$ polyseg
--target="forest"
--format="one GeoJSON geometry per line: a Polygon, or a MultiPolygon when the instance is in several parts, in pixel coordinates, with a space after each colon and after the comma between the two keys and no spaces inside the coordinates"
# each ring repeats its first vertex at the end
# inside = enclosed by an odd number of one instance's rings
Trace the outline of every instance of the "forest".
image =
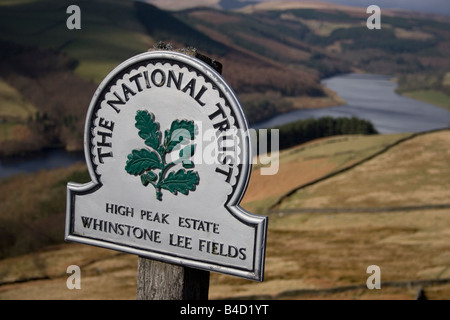
{"type": "MultiPolygon", "coordinates": [[[[348,118],[344,117],[336,118],[326,116],[315,119],[300,120],[275,128],[279,130],[280,144],[279,146],[280,150],[295,146],[315,139],[337,135],[356,134],[372,135],[378,133],[370,121],[361,119],[354,117],[348,118]]],[[[269,138],[268,141],[272,141],[269,138]]]]}

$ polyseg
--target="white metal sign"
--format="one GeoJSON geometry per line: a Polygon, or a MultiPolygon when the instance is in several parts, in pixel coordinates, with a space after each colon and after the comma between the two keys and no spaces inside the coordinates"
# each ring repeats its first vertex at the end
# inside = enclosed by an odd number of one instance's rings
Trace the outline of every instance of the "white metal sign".
{"type": "Polygon", "coordinates": [[[263,281],[267,225],[267,217],[252,214],[241,208],[239,204],[248,184],[251,168],[251,150],[247,122],[241,106],[233,91],[221,76],[209,66],[196,58],[179,53],[166,51],[142,53],[126,61],[111,72],[100,85],[92,100],[88,111],[85,130],[85,155],[92,182],[85,184],[68,183],[67,199],[66,240],[118,250],[170,263],[219,272],[259,281],[263,281]]]}

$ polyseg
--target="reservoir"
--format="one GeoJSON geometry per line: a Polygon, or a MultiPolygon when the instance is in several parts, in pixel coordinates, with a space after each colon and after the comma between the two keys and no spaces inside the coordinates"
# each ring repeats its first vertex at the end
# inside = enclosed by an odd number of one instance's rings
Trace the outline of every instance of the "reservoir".
{"type": "MultiPolygon", "coordinates": [[[[345,74],[322,80],[322,83],[330,89],[336,92],[347,104],[330,108],[295,110],[276,116],[266,121],[253,125],[253,128],[271,128],[301,119],[317,118],[325,116],[338,117],[355,117],[371,121],[377,130],[382,134],[410,132],[420,132],[450,127],[450,112],[443,108],[405,97],[395,93],[396,83],[391,81],[389,76],[369,74],[345,74]]],[[[0,179],[17,173],[37,171],[41,169],[50,169],[58,167],[65,167],[80,161],[85,161],[83,152],[70,153],[60,149],[45,151],[37,156],[23,159],[19,158],[4,160],[0,160],[0,179]]]]}
{"type": "Polygon", "coordinates": [[[23,158],[19,157],[14,157],[6,159],[0,159],[0,178],[4,178],[15,174],[33,172],[43,169],[51,169],[61,167],[66,167],[78,162],[85,162],[84,152],[68,152],[63,149],[49,149],[51,150],[44,151],[30,157],[23,158]]]}
{"type": "Polygon", "coordinates": [[[397,83],[390,81],[390,76],[367,74],[345,74],[322,80],[322,84],[337,93],[347,104],[328,108],[296,110],[276,116],[268,120],[257,124],[253,128],[271,128],[301,119],[316,118],[325,116],[338,117],[355,117],[371,121],[379,133],[385,134],[389,133],[420,132],[450,127],[450,112],[443,108],[405,97],[395,93],[397,83]]]}

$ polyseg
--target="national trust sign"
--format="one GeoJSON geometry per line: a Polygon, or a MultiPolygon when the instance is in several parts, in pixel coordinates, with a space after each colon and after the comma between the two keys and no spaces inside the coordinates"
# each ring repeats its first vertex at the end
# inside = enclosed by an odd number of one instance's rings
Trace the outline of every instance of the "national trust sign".
{"type": "Polygon", "coordinates": [[[92,182],[85,184],[68,183],[65,240],[113,249],[169,263],[228,274],[259,281],[263,281],[267,226],[267,217],[251,214],[239,206],[250,177],[252,155],[247,122],[241,106],[234,92],[221,76],[207,64],[196,58],[180,53],[168,51],[155,51],[141,54],[122,63],[107,76],[96,91],[88,110],[85,129],[85,155],[92,182]]]}

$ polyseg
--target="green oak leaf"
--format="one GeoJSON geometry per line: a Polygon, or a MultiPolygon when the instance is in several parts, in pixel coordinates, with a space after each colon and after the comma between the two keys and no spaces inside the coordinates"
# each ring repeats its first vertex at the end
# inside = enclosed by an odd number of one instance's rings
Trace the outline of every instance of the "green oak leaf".
{"type": "Polygon", "coordinates": [[[172,122],[170,129],[166,130],[165,133],[164,145],[168,154],[175,149],[180,143],[184,143],[189,140],[193,140],[195,135],[195,125],[193,121],[181,120],[176,120],[172,122]]]}
{"type": "Polygon", "coordinates": [[[126,164],[125,169],[129,174],[136,175],[142,175],[145,171],[157,168],[160,169],[163,167],[158,156],[155,152],[145,149],[140,150],[133,150],[131,154],[128,155],[128,159],[126,164]]]}
{"type": "Polygon", "coordinates": [[[135,127],[139,130],[138,134],[149,148],[146,149],[134,150],[128,156],[125,169],[130,175],[140,176],[141,183],[146,187],[150,184],[155,188],[157,200],[162,201],[162,194],[161,189],[165,189],[176,195],[178,192],[187,195],[190,191],[194,191],[199,182],[199,178],[198,173],[192,170],[184,170],[194,168],[195,164],[190,158],[194,155],[196,146],[189,141],[194,140],[196,132],[196,127],[194,121],[182,120],[174,120],[169,129],[165,130],[164,143],[161,143],[161,133],[159,127],[159,123],[155,121],[155,115],[145,110],[138,110],[134,119],[136,120],[135,127]],[[166,163],[166,156],[181,145],[187,145],[179,151],[179,159],[173,162],[166,163]],[[176,171],[169,172],[170,169],[180,163],[181,161],[183,169],[176,171]],[[151,171],[154,169],[160,169],[159,175],[151,171]]]}
{"type": "Polygon", "coordinates": [[[141,181],[144,186],[146,186],[157,179],[157,175],[154,173],[150,171],[150,172],[145,173],[141,175],[141,181]]]}
{"type": "Polygon", "coordinates": [[[182,165],[185,169],[189,169],[194,168],[195,165],[193,164],[195,163],[190,160],[184,160],[182,161],[182,165]]]}
{"type": "Polygon", "coordinates": [[[138,110],[135,117],[136,123],[135,125],[138,130],[139,128],[139,136],[145,140],[145,144],[151,147],[156,150],[159,146],[160,142],[161,133],[159,130],[159,123],[154,120],[154,115],[145,110],[138,110]]]}
{"type": "Polygon", "coordinates": [[[160,187],[169,191],[174,194],[177,194],[177,192],[187,195],[189,191],[194,191],[199,182],[199,177],[197,173],[192,170],[188,171],[181,169],[175,173],[171,171],[161,184],[160,187]]]}

